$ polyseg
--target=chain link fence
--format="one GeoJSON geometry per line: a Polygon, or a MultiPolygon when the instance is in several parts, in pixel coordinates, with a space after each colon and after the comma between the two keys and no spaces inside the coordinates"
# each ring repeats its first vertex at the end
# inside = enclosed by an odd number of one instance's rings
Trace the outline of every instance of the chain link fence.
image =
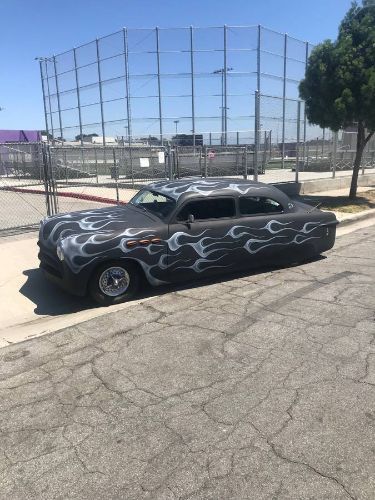
{"type": "Polygon", "coordinates": [[[47,212],[44,194],[45,192],[45,177],[43,155],[43,148],[41,143],[5,143],[0,145],[0,230],[37,225],[41,218],[45,216],[47,212]]]}
{"type": "MultiPolygon", "coordinates": [[[[256,179],[266,182],[298,181],[303,175],[308,175],[307,179],[339,175],[346,170],[350,176],[355,154],[356,132],[326,133],[323,139],[305,141],[299,140],[282,145],[272,140],[272,131],[265,131],[260,128],[256,131],[249,131],[241,133],[232,133],[237,144],[221,145],[219,134],[207,134],[207,143],[197,146],[176,144],[156,145],[151,144],[138,147],[121,144],[114,145],[54,146],[43,143],[31,144],[0,144],[0,230],[36,225],[42,217],[48,214],[99,207],[106,205],[127,202],[140,187],[154,180],[191,176],[210,177],[223,176],[256,179]]],[[[374,167],[375,153],[374,142],[369,142],[363,157],[362,172],[374,167]]],[[[298,129],[296,135],[300,138],[302,128],[296,119],[294,124],[298,129]]]]}
{"type": "MultiPolygon", "coordinates": [[[[156,180],[192,176],[210,177],[217,176],[246,177],[253,175],[256,170],[254,150],[254,131],[231,134],[237,144],[224,146],[220,144],[220,134],[210,133],[205,134],[208,144],[194,146],[174,144],[166,141],[164,145],[147,144],[137,144],[95,145],[76,146],[72,145],[49,145],[45,143],[25,144],[0,144],[0,230],[9,230],[19,227],[36,226],[42,217],[50,214],[120,203],[127,202],[141,186],[156,180]]],[[[259,174],[264,172],[264,166],[270,153],[269,149],[260,152],[259,174]]]]}

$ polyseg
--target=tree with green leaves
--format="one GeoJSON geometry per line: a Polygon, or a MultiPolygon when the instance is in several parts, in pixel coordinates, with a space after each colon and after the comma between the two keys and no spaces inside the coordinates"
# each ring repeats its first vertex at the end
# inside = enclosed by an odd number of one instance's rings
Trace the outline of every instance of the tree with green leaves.
{"type": "Polygon", "coordinates": [[[306,101],[306,114],[309,122],[334,131],[351,126],[356,125],[357,129],[357,145],[349,197],[355,199],[357,192],[358,176],[365,147],[375,132],[375,0],[363,0],[363,7],[354,2],[340,25],[338,36],[336,41],[327,40],[319,45],[312,51],[307,64],[306,74],[299,87],[300,97],[306,101]]]}

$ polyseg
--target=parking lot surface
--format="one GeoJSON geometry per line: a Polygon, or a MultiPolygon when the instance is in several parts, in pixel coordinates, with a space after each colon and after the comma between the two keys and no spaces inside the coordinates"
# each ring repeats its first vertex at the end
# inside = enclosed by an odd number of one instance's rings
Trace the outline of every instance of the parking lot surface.
{"type": "Polygon", "coordinates": [[[226,278],[223,282],[212,282],[170,291],[161,296],[60,331],[0,349],[0,498],[25,499],[177,499],[374,499],[375,484],[375,226],[342,236],[326,257],[300,266],[226,278]]]}

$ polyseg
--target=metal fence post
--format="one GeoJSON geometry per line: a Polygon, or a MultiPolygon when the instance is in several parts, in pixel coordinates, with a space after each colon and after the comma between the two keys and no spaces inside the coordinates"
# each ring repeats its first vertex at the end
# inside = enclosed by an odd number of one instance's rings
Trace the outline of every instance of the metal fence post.
{"type": "Polygon", "coordinates": [[[55,172],[53,167],[51,149],[50,147],[47,148],[48,152],[48,164],[50,183],[50,190],[52,198],[51,197],[52,202],[51,205],[53,214],[57,214],[59,210],[58,207],[57,189],[55,177],[55,172]]]}
{"type": "Polygon", "coordinates": [[[161,86],[160,63],[159,37],[159,28],[157,27],[155,28],[156,36],[156,45],[157,67],[157,72],[158,92],[158,96],[159,118],[159,129],[161,145],[163,145],[163,134],[162,111],[162,107],[161,86]]]}
{"type": "Polygon", "coordinates": [[[123,31],[124,56],[125,62],[125,75],[126,97],[127,123],[128,142],[129,150],[129,158],[131,177],[132,187],[134,187],[133,163],[132,152],[132,129],[131,106],[130,84],[129,73],[129,61],[128,38],[128,32],[126,28],[124,28],[123,31]]]}
{"type": "Polygon", "coordinates": [[[190,26],[190,60],[191,82],[191,100],[192,122],[192,128],[193,140],[194,154],[195,152],[195,97],[194,74],[194,59],[193,36],[193,28],[194,27],[190,26]]]}
{"type": "Polygon", "coordinates": [[[56,93],[58,109],[59,123],[60,133],[61,141],[63,138],[62,125],[61,110],[60,101],[60,97],[57,72],[56,59],[54,55],[53,57],[54,71],[55,79],[56,93]]]}
{"type": "MultiPolygon", "coordinates": [[[[306,162],[306,148],[307,128],[307,120],[306,109],[306,105],[304,102],[304,119],[303,140],[303,157],[304,165],[306,162]]],[[[306,42],[305,51],[305,74],[307,68],[309,53],[309,42],[306,42]]]]}
{"type": "Polygon", "coordinates": [[[223,80],[224,92],[224,105],[223,103],[224,108],[223,112],[224,122],[224,145],[227,145],[227,111],[228,107],[227,106],[227,74],[228,70],[227,65],[227,27],[225,24],[224,26],[224,67],[223,69],[224,71],[222,75],[223,80]]]}
{"type": "Polygon", "coordinates": [[[48,69],[47,65],[47,61],[48,60],[44,59],[45,66],[45,70],[47,87],[48,96],[49,108],[49,113],[50,117],[51,129],[52,141],[54,141],[55,140],[54,135],[54,130],[52,114],[51,95],[49,83],[48,69]]]}
{"type": "Polygon", "coordinates": [[[259,151],[259,145],[260,123],[260,94],[258,90],[255,93],[255,134],[254,157],[254,175],[253,177],[254,181],[258,181],[258,173],[259,151]]]}
{"type": "Polygon", "coordinates": [[[287,44],[288,36],[286,33],[284,36],[284,49],[283,80],[283,98],[282,121],[282,167],[284,170],[285,164],[285,131],[286,109],[286,89],[287,67],[287,44]]]}
{"type": "Polygon", "coordinates": [[[46,210],[48,216],[52,215],[51,208],[50,198],[49,181],[49,173],[47,155],[47,148],[49,148],[49,145],[44,145],[42,149],[43,162],[43,166],[45,195],[46,210]]]}
{"type": "Polygon", "coordinates": [[[76,88],[76,92],[78,111],[79,125],[80,135],[80,139],[81,147],[83,144],[83,137],[82,118],[81,113],[80,92],[79,81],[77,63],[76,53],[76,49],[74,47],[73,49],[74,66],[75,74],[76,88]]]}
{"type": "Polygon", "coordinates": [[[168,168],[168,174],[169,180],[173,180],[173,176],[172,159],[172,150],[170,145],[168,142],[167,149],[168,168]]]}
{"type": "Polygon", "coordinates": [[[207,157],[207,148],[205,145],[203,152],[204,150],[204,177],[207,177],[208,175],[207,157]]]}
{"type": "Polygon", "coordinates": [[[332,178],[335,178],[336,172],[337,153],[338,135],[338,131],[334,132],[333,141],[332,163],[332,178]]]}
{"type": "Polygon", "coordinates": [[[310,149],[309,144],[306,144],[306,166],[308,169],[309,165],[309,159],[310,149]]]}
{"type": "Polygon", "coordinates": [[[46,95],[45,90],[43,72],[42,65],[42,61],[43,60],[39,59],[40,73],[42,87],[43,101],[44,110],[45,122],[47,138],[47,142],[49,142],[49,138],[48,119],[47,114],[46,99],[46,95]]]}
{"type": "Polygon", "coordinates": [[[260,93],[261,89],[261,25],[258,25],[257,38],[257,89],[260,93]]]}
{"type": "Polygon", "coordinates": [[[96,180],[97,185],[98,183],[98,166],[97,153],[97,149],[95,145],[94,150],[95,164],[96,180]]]}
{"type": "Polygon", "coordinates": [[[299,153],[300,133],[301,112],[301,101],[298,101],[297,110],[297,133],[296,154],[296,159],[295,178],[295,182],[298,183],[299,181],[299,153]]]}
{"type": "Polygon", "coordinates": [[[66,184],[68,184],[68,168],[67,161],[66,150],[63,150],[63,158],[65,170],[66,184]]]}
{"type": "Polygon", "coordinates": [[[263,146],[262,163],[262,173],[265,173],[267,158],[267,152],[268,148],[267,143],[268,138],[267,137],[267,131],[264,131],[264,142],[263,146]]]}
{"type": "Polygon", "coordinates": [[[118,184],[119,170],[119,166],[116,165],[116,156],[115,149],[113,146],[113,170],[115,177],[115,181],[116,197],[117,205],[119,205],[119,189],[118,184]]]}
{"type": "Polygon", "coordinates": [[[363,175],[365,174],[366,156],[366,149],[368,154],[369,150],[369,144],[367,144],[364,149],[363,151],[362,162],[362,167],[361,174],[363,175]]]}
{"type": "Polygon", "coordinates": [[[269,133],[269,161],[273,160],[272,159],[272,130],[270,130],[269,133]]]}
{"type": "Polygon", "coordinates": [[[248,164],[247,159],[248,151],[248,147],[246,144],[244,152],[244,179],[247,180],[248,174],[248,164]]]}
{"type": "Polygon", "coordinates": [[[97,38],[96,40],[96,44],[97,66],[98,73],[99,95],[100,100],[101,120],[101,125],[102,129],[103,141],[102,141],[104,148],[106,144],[105,132],[104,111],[103,101],[101,72],[100,61],[99,41],[97,38]]]}

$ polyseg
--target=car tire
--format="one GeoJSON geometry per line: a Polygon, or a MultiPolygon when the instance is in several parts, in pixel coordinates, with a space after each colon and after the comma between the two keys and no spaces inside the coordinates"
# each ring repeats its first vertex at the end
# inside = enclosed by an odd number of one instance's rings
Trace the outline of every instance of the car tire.
{"type": "Polygon", "coordinates": [[[108,261],[94,270],[89,282],[88,289],[90,297],[98,304],[102,306],[107,306],[122,303],[135,297],[139,289],[141,281],[141,276],[139,270],[136,265],[131,262],[117,261],[108,261]]]}

